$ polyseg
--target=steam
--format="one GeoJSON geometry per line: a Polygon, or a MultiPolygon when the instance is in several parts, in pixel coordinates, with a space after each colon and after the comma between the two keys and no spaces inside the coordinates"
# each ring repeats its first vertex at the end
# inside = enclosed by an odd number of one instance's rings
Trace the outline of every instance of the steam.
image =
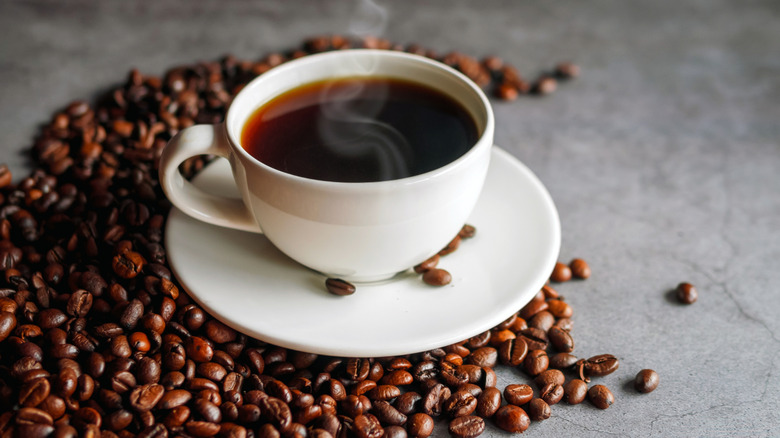
{"type": "Polygon", "coordinates": [[[349,28],[349,33],[357,37],[378,36],[383,34],[387,24],[388,13],[386,9],[380,6],[372,0],[359,0],[358,4],[350,21],[349,28]]]}

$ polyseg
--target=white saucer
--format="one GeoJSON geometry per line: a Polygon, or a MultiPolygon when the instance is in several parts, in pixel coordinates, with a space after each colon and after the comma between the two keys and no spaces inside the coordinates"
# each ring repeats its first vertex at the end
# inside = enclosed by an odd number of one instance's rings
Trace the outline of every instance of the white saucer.
{"type": "MultiPolygon", "coordinates": [[[[409,354],[443,346],[466,339],[493,327],[521,308],[540,290],[552,270],[560,249],[560,225],[557,211],[547,190],[528,168],[500,148],[494,146],[488,176],[480,199],[468,222],[477,228],[476,237],[462,241],[459,250],[442,258],[438,265],[453,274],[452,284],[442,287],[427,286],[412,270],[380,284],[361,284],[354,295],[341,297],[326,292],[323,276],[296,263],[277,250],[264,236],[210,225],[191,218],[176,208],[172,209],[167,222],[166,245],[169,262],[178,280],[197,303],[227,325],[269,343],[292,349],[335,356],[370,357],[409,354]]],[[[195,179],[196,185],[213,188],[214,192],[237,194],[227,160],[216,160],[195,179]]]]}

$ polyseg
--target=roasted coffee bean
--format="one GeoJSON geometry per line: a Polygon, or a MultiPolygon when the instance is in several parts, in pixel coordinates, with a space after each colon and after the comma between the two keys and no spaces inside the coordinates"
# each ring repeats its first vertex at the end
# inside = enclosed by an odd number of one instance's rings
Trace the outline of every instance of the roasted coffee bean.
{"type": "Polygon", "coordinates": [[[572,276],[572,272],[569,266],[560,262],[557,262],[549,279],[554,282],[565,282],[570,280],[572,276]]]}
{"type": "Polygon", "coordinates": [[[653,370],[649,369],[642,369],[636,376],[634,383],[634,388],[639,392],[644,393],[648,393],[654,391],[657,387],[659,383],[659,377],[657,373],[653,370]]]}
{"type": "Polygon", "coordinates": [[[556,65],[555,70],[555,74],[559,77],[565,79],[577,78],[580,74],[580,67],[572,63],[566,62],[556,65]]]}
{"type": "Polygon", "coordinates": [[[471,392],[461,389],[451,394],[451,395],[444,403],[442,407],[444,411],[449,417],[453,418],[471,415],[476,409],[477,403],[477,399],[471,392]]]}
{"type": "Polygon", "coordinates": [[[550,418],[551,414],[551,409],[548,403],[544,400],[540,398],[533,398],[529,403],[527,409],[527,413],[531,421],[542,421],[550,418]]]}
{"type": "Polygon", "coordinates": [[[130,393],[129,400],[131,406],[135,411],[142,412],[149,411],[163,398],[165,391],[163,387],[158,384],[152,383],[137,387],[130,393]]]}
{"type": "Polygon", "coordinates": [[[189,391],[181,389],[176,389],[172,390],[166,391],[159,401],[158,408],[165,410],[172,409],[185,404],[189,402],[192,397],[192,395],[189,391]]]}
{"type": "MultiPolygon", "coordinates": [[[[407,438],[408,434],[405,428],[401,426],[396,426],[393,425],[384,427],[384,433],[383,438],[407,438]]],[[[328,437],[323,437],[326,438],[328,437]]]]}
{"type": "Polygon", "coordinates": [[[328,278],[326,281],[326,287],[328,291],[332,294],[340,296],[345,296],[354,294],[357,288],[352,284],[344,280],[335,278],[328,278]]]}
{"type": "Polygon", "coordinates": [[[16,328],[17,322],[15,315],[11,312],[6,311],[2,311],[0,314],[0,342],[4,341],[14,330],[16,328]]]}
{"type": "Polygon", "coordinates": [[[423,399],[421,395],[413,391],[409,391],[404,393],[397,397],[393,403],[396,409],[403,414],[408,416],[419,410],[423,399]]]}
{"type": "Polygon", "coordinates": [[[496,425],[504,431],[515,433],[523,433],[530,425],[530,419],[524,410],[517,406],[510,404],[500,408],[493,417],[496,425]]]}
{"type": "Polygon", "coordinates": [[[372,405],[373,414],[384,424],[391,425],[403,425],[407,420],[407,416],[394,407],[388,402],[379,400],[374,402],[372,405]]]}
{"type": "Polygon", "coordinates": [[[543,386],[540,390],[540,397],[549,405],[553,405],[558,403],[563,398],[564,394],[564,390],[562,385],[557,383],[548,383],[543,386]]]}
{"type": "Polygon", "coordinates": [[[560,370],[554,369],[548,369],[535,377],[534,381],[537,387],[541,388],[548,384],[555,383],[553,384],[563,385],[565,381],[564,374],[560,370]]]}
{"type": "Polygon", "coordinates": [[[612,393],[606,386],[602,385],[595,385],[588,390],[588,398],[593,405],[600,409],[606,409],[614,403],[614,397],[612,393]]]}
{"type": "Polygon", "coordinates": [[[356,416],[353,423],[353,432],[357,438],[380,438],[384,435],[384,431],[378,419],[373,415],[369,413],[356,416]]]}
{"type": "Polygon", "coordinates": [[[517,366],[523,363],[528,351],[528,347],[524,340],[522,338],[518,339],[509,339],[501,343],[498,349],[498,358],[500,362],[506,365],[517,366]]]}
{"type": "Polygon", "coordinates": [[[436,384],[430,388],[422,400],[422,412],[430,416],[438,417],[442,412],[444,403],[451,395],[451,390],[446,386],[442,384],[436,384]]]}
{"type": "Polygon", "coordinates": [[[476,414],[484,418],[492,417],[499,408],[500,408],[502,400],[501,391],[494,387],[488,387],[483,390],[482,394],[478,397],[477,401],[476,414]]]}
{"type": "MultiPolygon", "coordinates": [[[[543,298],[534,298],[529,302],[520,310],[519,315],[521,319],[525,322],[531,318],[536,314],[540,312],[548,309],[548,305],[546,300],[542,297],[543,298]]],[[[514,330],[518,332],[524,329],[528,328],[527,326],[514,330]]]]}
{"type": "Polygon", "coordinates": [[[484,419],[477,416],[468,415],[455,418],[450,422],[448,430],[451,435],[458,438],[471,438],[476,437],[482,434],[485,428],[485,423],[484,419]]]}
{"type": "Polygon", "coordinates": [[[405,370],[395,370],[386,375],[380,380],[383,384],[387,384],[396,386],[400,386],[409,385],[413,383],[414,379],[411,373],[405,370]]]}
{"type": "Polygon", "coordinates": [[[559,318],[554,325],[562,329],[567,331],[571,331],[573,327],[573,321],[569,318],[559,318]]]}
{"type": "Polygon", "coordinates": [[[533,93],[541,95],[546,95],[554,92],[557,88],[557,82],[554,77],[546,76],[541,76],[532,87],[533,93]]]}
{"type": "Polygon", "coordinates": [[[407,422],[407,431],[409,436],[413,438],[427,438],[433,433],[434,425],[433,419],[430,415],[423,413],[416,413],[411,416],[407,422]]]}
{"type": "Polygon", "coordinates": [[[470,355],[466,357],[466,361],[470,364],[476,365],[480,367],[491,367],[495,366],[498,360],[498,353],[496,349],[492,347],[487,346],[476,349],[470,355]]]}
{"type": "Polygon", "coordinates": [[[564,393],[563,400],[570,404],[577,404],[582,403],[585,399],[587,395],[588,391],[587,383],[585,381],[578,379],[572,379],[564,385],[564,393]]]}
{"type": "Polygon", "coordinates": [[[695,302],[698,298],[698,292],[695,286],[689,283],[683,282],[677,285],[676,291],[676,296],[679,302],[685,304],[691,304],[695,302]]]}
{"type": "Polygon", "coordinates": [[[577,258],[574,259],[569,262],[569,267],[574,278],[582,279],[586,279],[590,277],[591,273],[590,267],[585,260],[577,258]]]}
{"type": "Polygon", "coordinates": [[[36,407],[49,396],[51,389],[49,381],[45,378],[38,378],[28,381],[24,384],[23,384],[19,392],[18,401],[21,406],[30,407],[36,407]]]}
{"type": "Polygon", "coordinates": [[[444,256],[456,251],[458,248],[460,244],[462,239],[459,235],[456,235],[447,245],[446,247],[441,250],[437,253],[441,256],[444,256]]]}
{"type": "Polygon", "coordinates": [[[482,377],[479,383],[483,388],[493,387],[497,385],[498,379],[497,375],[492,367],[482,367],[482,377]]]}
{"type": "Polygon", "coordinates": [[[413,268],[416,273],[422,274],[432,269],[436,268],[439,262],[440,258],[440,254],[436,254],[431,257],[420,263],[413,268]]]}
{"type": "Polygon", "coordinates": [[[549,359],[547,353],[543,350],[530,350],[523,363],[524,370],[531,376],[535,376],[547,370],[549,363],[549,359]]]}
{"type": "Polygon", "coordinates": [[[427,284],[434,286],[443,286],[448,284],[451,282],[452,278],[451,274],[447,271],[443,269],[438,268],[434,268],[427,271],[423,274],[423,281],[427,284]]]}
{"type": "Polygon", "coordinates": [[[571,306],[567,303],[559,299],[553,299],[547,301],[548,305],[548,311],[552,314],[557,318],[570,318],[573,314],[573,310],[571,306]]]}
{"type": "Polygon", "coordinates": [[[518,338],[523,340],[527,345],[529,350],[544,350],[547,348],[548,342],[547,334],[542,330],[532,327],[528,327],[520,332],[518,338]]]}
{"type": "Polygon", "coordinates": [[[617,370],[619,366],[619,360],[614,356],[610,354],[604,354],[600,355],[594,356],[586,360],[580,360],[578,363],[580,377],[587,382],[586,377],[599,377],[608,375],[617,370]]]}
{"type": "Polygon", "coordinates": [[[574,343],[573,339],[569,333],[559,327],[552,327],[548,330],[547,334],[549,341],[553,348],[560,352],[566,353],[570,353],[574,348],[574,343]]]}
{"type": "Polygon", "coordinates": [[[563,370],[568,369],[572,367],[576,364],[579,359],[575,356],[571,354],[567,353],[557,353],[549,357],[549,367],[551,368],[563,370]]]}
{"type": "Polygon", "coordinates": [[[555,321],[555,317],[548,310],[544,310],[537,313],[530,318],[527,323],[529,327],[532,327],[546,332],[554,325],[555,321]]]}
{"type": "Polygon", "coordinates": [[[510,384],[505,387],[503,394],[505,400],[512,405],[521,406],[529,402],[533,397],[533,390],[528,384],[510,384]]]}

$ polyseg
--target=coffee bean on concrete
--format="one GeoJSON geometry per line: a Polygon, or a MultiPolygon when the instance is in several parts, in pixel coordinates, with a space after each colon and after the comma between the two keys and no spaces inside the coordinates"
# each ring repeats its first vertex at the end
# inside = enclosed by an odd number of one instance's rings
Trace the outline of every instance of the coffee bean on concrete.
{"type": "Polygon", "coordinates": [[[648,393],[654,391],[657,387],[659,383],[659,378],[658,374],[654,370],[648,369],[643,369],[636,375],[634,383],[634,388],[638,391],[642,393],[648,393]]]}
{"type": "Polygon", "coordinates": [[[532,421],[542,421],[550,418],[551,414],[551,408],[543,399],[539,398],[535,398],[530,401],[528,406],[526,410],[529,417],[532,421]]]}
{"type": "Polygon", "coordinates": [[[577,404],[582,403],[585,399],[587,395],[588,389],[587,384],[585,381],[578,379],[573,379],[564,384],[564,394],[563,399],[566,403],[571,404],[577,404]]]}
{"type": "Polygon", "coordinates": [[[503,430],[508,432],[519,433],[524,432],[530,425],[530,419],[527,414],[522,408],[511,404],[501,407],[494,416],[494,421],[497,426],[503,430]]]}
{"type": "Polygon", "coordinates": [[[591,273],[590,267],[585,260],[578,258],[574,258],[569,264],[570,269],[572,274],[574,278],[582,279],[586,279],[590,277],[591,273]]]}
{"type": "Polygon", "coordinates": [[[606,386],[602,385],[595,385],[588,390],[588,398],[591,403],[595,406],[600,409],[606,409],[611,406],[614,402],[614,397],[612,393],[606,386]]]}
{"type": "Polygon", "coordinates": [[[691,304],[697,301],[698,297],[698,292],[695,286],[689,283],[683,282],[678,285],[676,289],[676,295],[679,302],[685,304],[691,304]]]}

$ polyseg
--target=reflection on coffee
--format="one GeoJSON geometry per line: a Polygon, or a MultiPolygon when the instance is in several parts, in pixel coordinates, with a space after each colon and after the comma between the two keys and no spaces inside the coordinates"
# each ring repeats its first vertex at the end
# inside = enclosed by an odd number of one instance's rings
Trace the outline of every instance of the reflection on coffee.
{"type": "Polygon", "coordinates": [[[241,144],[246,151],[261,162],[284,172],[312,179],[345,182],[366,182],[392,180],[421,174],[441,167],[463,155],[476,143],[479,133],[472,117],[461,104],[435,89],[408,81],[386,78],[349,77],[316,82],[293,89],[275,98],[259,108],[247,121],[241,135],[241,144]]]}

